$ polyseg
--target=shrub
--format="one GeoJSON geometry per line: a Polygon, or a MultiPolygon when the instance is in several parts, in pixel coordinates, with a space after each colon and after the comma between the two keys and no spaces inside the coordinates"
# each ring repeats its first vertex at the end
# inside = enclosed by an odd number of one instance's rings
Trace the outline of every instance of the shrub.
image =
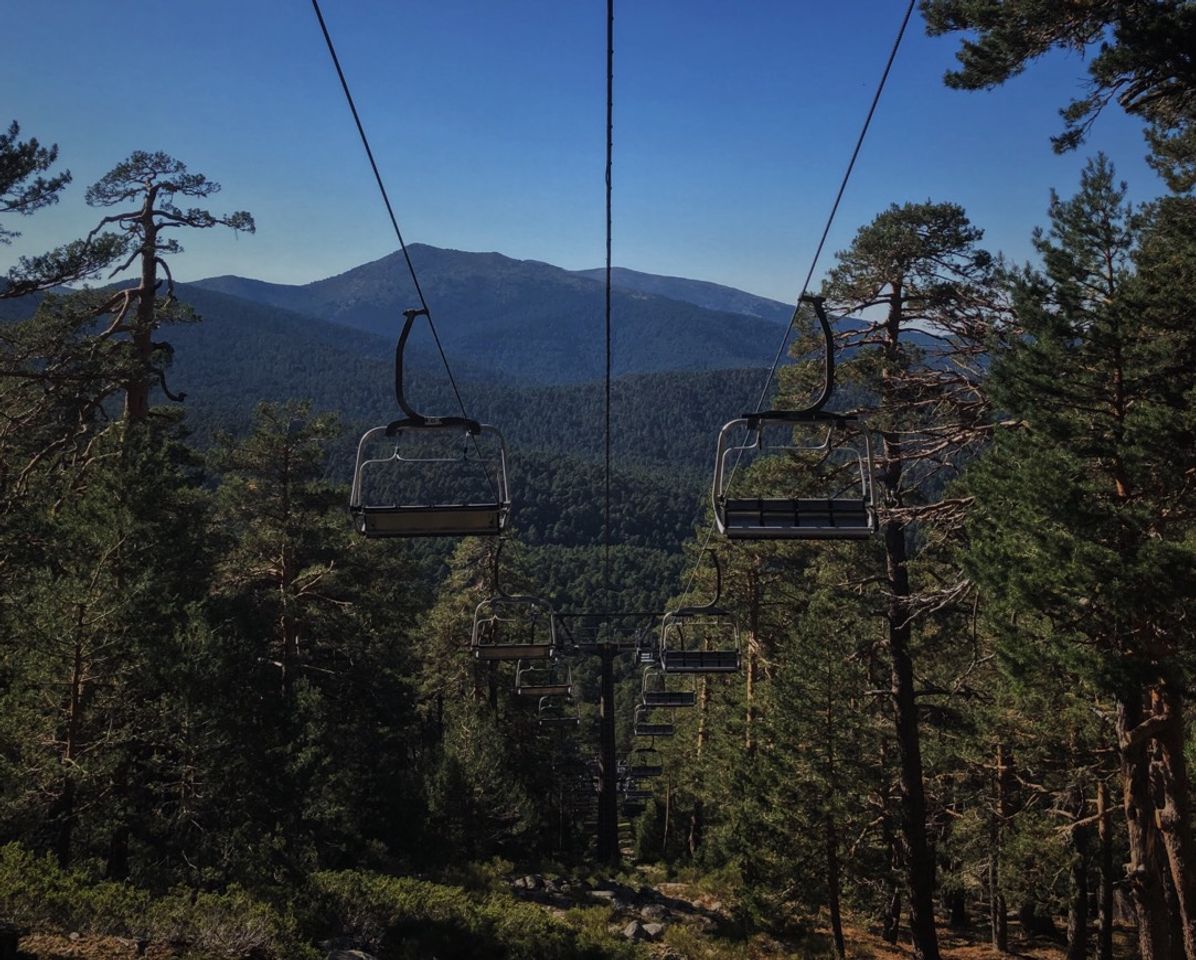
{"type": "Polygon", "coordinates": [[[634,949],[612,938],[604,929],[599,933],[587,922],[563,922],[539,908],[504,894],[492,893],[479,901],[460,888],[411,879],[354,871],[316,873],[311,879],[311,911],[314,919],[324,933],[332,931],[355,940],[386,960],[403,960],[436,956],[466,956],[479,960],[618,960],[639,956],[634,949]]]}
{"type": "Polygon", "coordinates": [[[250,956],[271,960],[306,960],[318,954],[299,940],[294,922],[235,885],[222,893],[196,892],[181,888],[155,900],[148,892],[123,883],[95,880],[77,872],[62,870],[51,857],[38,857],[13,843],[0,848],[0,920],[27,929],[51,933],[79,932],[166,941],[186,945],[187,955],[198,958],[241,958],[250,956]]]}

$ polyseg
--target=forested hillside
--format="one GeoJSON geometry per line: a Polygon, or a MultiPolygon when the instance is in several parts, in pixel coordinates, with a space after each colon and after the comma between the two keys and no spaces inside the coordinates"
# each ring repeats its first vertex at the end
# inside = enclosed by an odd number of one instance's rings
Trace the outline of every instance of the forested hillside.
{"type": "MultiPolygon", "coordinates": [[[[696,281],[617,272],[615,378],[602,381],[600,283],[539,262],[413,246],[469,414],[501,427],[508,449],[509,505],[491,436],[463,420],[435,347],[418,341],[405,357],[412,405],[448,420],[406,419],[354,462],[361,432],[401,417],[393,392],[396,318],[419,299],[395,256],[301,287],[231,277],[174,285],[175,237],[195,230],[254,232],[251,213],[216,209],[217,184],[167,154],[135,151],[86,191],[99,225],[90,235],[11,267],[0,306],[0,957],[125,956],[402,960],[413,957],[574,958],[870,957],[1196,960],[1196,804],[1192,792],[1196,593],[1196,170],[1186,38],[1196,22],[1190,4],[1140,4],[1131,23],[1104,8],[925,0],[931,31],[969,31],[952,84],[982,88],[1005,81],[1052,45],[1093,47],[1093,97],[1068,107],[1060,147],[1074,146],[1112,98],[1149,124],[1148,146],[1170,192],[1138,205],[1103,154],[1088,159],[1077,187],[1046,197],[1029,264],[1011,264],[986,247],[983,228],[950,199],[890,204],[855,229],[797,315],[788,358],[766,382],[763,368],[787,322],[770,300],[696,281]],[[710,495],[719,426],[754,407],[765,384],[764,405],[777,412],[730,436],[724,488],[710,495]],[[428,536],[452,524],[487,535],[428,536]]],[[[69,183],[55,153],[14,126],[0,140],[0,212],[36,214],[69,183]]]]}

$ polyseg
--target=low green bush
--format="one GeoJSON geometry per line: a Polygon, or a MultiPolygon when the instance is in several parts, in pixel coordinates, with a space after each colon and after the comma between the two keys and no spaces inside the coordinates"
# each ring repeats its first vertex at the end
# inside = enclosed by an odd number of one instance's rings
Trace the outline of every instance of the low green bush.
{"type": "Polygon", "coordinates": [[[182,944],[188,957],[198,960],[253,957],[265,960],[309,960],[319,954],[299,940],[295,922],[235,885],[220,893],[176,889],[160,898],[123,882],[99,881],[78,872],[62,870],[51,857],[39,857],[13,843],[0,848],[0,920],[27,930],[51,933],[103,934],[182,944]]]}
{"type": "Polygon", "coordinates": [[[480,901],[462,889],[419,880],[354,871],[320,872],[311,877],[310,912],[317,929],[353,939],[384,960],[414,960],[434,956],[457,956],[483,960],[629,960],[639,953],[602,929],[601,934],[585,924],[561,921],[537,906],[517,900],[508,894],[492,893],[480,901]]]}

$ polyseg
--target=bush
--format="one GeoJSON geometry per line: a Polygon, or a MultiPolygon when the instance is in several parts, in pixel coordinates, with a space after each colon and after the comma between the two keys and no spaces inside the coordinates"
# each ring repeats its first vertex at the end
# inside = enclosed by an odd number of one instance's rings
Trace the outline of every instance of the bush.
{"type": "Polygon", "coordinates": [[[142,935],[149,899],[148,894],[126,884],[107,881],[92,881],[80,874],[62,870],[51,857],[38,857],[16,844],[0,846],[0,921],[13,924],[20,928],[50,932],[83,932],[137,937],[142,935]]]}
{"type": "Polygon", "coordinates": [[[582,924],[561,922],[541,909],[505,894],[491,893],[479,902],[462,889],[418,880],[354,871],[316,873],[311,880],[312,916],[323,932],[333,931],[354,940],[386,960],[404,960],[434,956],[466,956],[480,960],[610,960],[637,957],[636,951],[602,931],[602,936],[582,924]]]}
{"type": "Polygon", "coordinates": [[[196,958],[253,958],[296,960],[317,956],[314,950],[299,942],[294,922],[235,885],[222,893],[196,892],[178,888],[162,898],[152,898],[148,892],[123,883],[95,880],[77,872],[62,870],[51,857],[38,857],[13,843],[0,848],[0,921],[14,924],[20,928],[50,933],[76,932],[165,941],[185,945],[188,956],[196,958]]]}

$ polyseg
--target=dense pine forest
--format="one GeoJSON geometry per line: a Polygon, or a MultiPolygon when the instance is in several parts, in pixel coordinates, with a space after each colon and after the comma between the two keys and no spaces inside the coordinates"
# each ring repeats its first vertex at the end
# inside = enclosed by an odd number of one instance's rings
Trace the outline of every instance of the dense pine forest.
{"type": "MultiPolygon", "coordinates": [[[[175,284],[190,231],[254,232],[252,213],[218,209],[219,184],[175,157],[136,149],[87,190],[96,230],[44,254],[17,258],[0,289],[0,957],[517,958],[1020,955],[1072,959],[1196,960],[1196,802],[1193,798],[1196,560],[1196,5],[1178,0],[1116,4],[923,0],[928,31],[969,34],[948,84],[968,90],[1000,85],[1052,47],[1090,49],[1091,95],[1065,107],[1056,149],[1077,150],[1104,109],[1139,117],[1167,193],[1136,204],[1106,156],[1091,156],[1075,192],[1046,196],[1031,263],[1012,263],[985,246],[983,227],[947,197],[880,209],[833,258],[818,291],[832,317],[836,388],[827,407],[857,416],[815,457],[781,444],[734,461],[733,497],[823,499],[855,476],[837,451],[871,438],[875,534],[865,539],[726,539],[711,532],[710,477],[718,428],[755,405],[774,337],[786,324],[774,303],[724,288],[622,271],[616,307],[639,324],[611,390],[610,549],[604,548],[604,390],[595,353],[573,358],[564,348],[598,319],[600,276],[486,255],[496,281],[454,278],[455,252],[422,247],[431,299],[494,303],[455,347],[503,326],[512,354],[462,355],[461,385],[473,415],[502,427],[510,453],[512,517],[505,537],[375,539],[357,534],[346,511],[358,437],[397,416],[390,390],[405,276],[371,300],[369,279],[398,271],[395,257],[300,289],[229,277],[175,284]],[[557,657],[540,664],[479,658],[476,619],[494,595],[532,596],[560,615],[557,657]],[[723,673],[661,674],[662,617],[715,599],[740,668],[723,673]],[[604,694],[599,647],[567,644],[584,611],[635,611],[606,624],[613,688],[604,694]],[[518,691],[545,675],[572,688],[563,715],[518,691]],[[602,848],[598,794],[618,789],[618,853],[602,848]],[[604,769],[599,747],[610,712],[618,771],[604,769]],[[683,323],[701,334],[671,352],[669,337],[683,323]],[[749,332],[770,342],[733,351],[749,332]]],[[[0,135],[0,245],[60,195],[72,175],[27,117],[0,135]]],[[[824,376],[817,316],[804,306],[767,403],[778,411],[806,408],[824,376]]],[[[419,407],[453,413],[454,395],[430,343],[417,343],[408,359],[419,407]]],[[[449,481],[438,468],[402,490],[420,503],[449,481]]]]}

